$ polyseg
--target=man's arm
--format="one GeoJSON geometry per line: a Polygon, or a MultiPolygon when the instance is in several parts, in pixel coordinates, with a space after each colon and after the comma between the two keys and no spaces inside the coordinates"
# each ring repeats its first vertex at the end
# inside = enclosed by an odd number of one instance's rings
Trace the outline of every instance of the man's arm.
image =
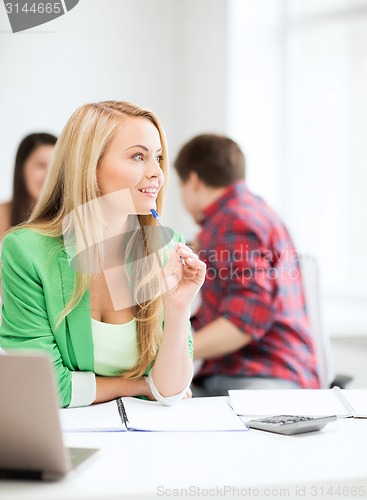
{"type": "Polygon", "coordinates": [[[207,359],[224,356],[238,350],[251,342],[251,337],[242,331],[224,317],[220,316],[215,320],[196,332],[194,336],[194,355],[196,359],[207,359]]]}
{"type": "Polygon", "coordinates": [[[202,294],[204,302],[196,313],[198,321],[193,323],[194,327],[206,317],[205,308],[209,306],[211,315],[214,308],[217,316],[213,321],[198,329],[194,335],[194,358],[199,359],[207,359],[226,356],[237,351],[254,341],[259,341],[271,327],[274,321],[276,310],[276,281],[271,276],[270,270],[272,263],[268,260],[269,249],[254,230],[248,227],[247,223],[231,216],[220,229],[213,242],[212,258],[208,263],[213,282],[203,286],[202,294]]]}

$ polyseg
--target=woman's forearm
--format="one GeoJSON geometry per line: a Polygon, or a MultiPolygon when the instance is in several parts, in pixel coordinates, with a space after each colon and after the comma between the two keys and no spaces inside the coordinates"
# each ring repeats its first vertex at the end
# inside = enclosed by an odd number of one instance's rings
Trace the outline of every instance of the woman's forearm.
{"type": "Polygon", "coordinates": [[[165,397],[169,397],[180,393],[191,381],[193,373],[193,363],[189,353],[188,338],[189,309],[185,308],[180,309],[176,308],[172,309],[165,307],[165,319],[163,336],[154,366],[152,370],[152,376],[154,385],[161,395],[165,397]]]}
{"type": "Polygon", "coordinates": [[[113,400],[119,397],[128,396],[151,396],[151,392],[148,385],[146,378],[142,378],[134,380],[129,380],[119,376],[113,377],[108,377],[96,376],[96,398],[94,403],[100,403],[113,400]]]}

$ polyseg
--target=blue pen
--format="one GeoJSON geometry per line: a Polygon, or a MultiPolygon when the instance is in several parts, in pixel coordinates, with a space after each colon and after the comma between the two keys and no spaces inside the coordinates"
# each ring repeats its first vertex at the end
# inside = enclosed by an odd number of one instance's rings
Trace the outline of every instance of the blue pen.
{"type": "MultiPolygon", "coordinates": [[[[151,212],[153,216],[162,230],[163,234],[164,234],[167,241],[168,244],[171,240],[172,239],[167,230],[162,224],[160,220],[159,216],[155,209],[151,209],[151,212]]],[[[180,255],[180,260],[182,265],[185,265],[185,263],[182,257],[180,255]]]]}
{"type": "Polygon", "coordinates": [[[164,235],[167,241],[168,244],[171,240],[172,239],[167,230],[162,224],[159,217],[158,213],[153,209],[151,209],[151,212],[153,216],[161,228],[164,235]]]}

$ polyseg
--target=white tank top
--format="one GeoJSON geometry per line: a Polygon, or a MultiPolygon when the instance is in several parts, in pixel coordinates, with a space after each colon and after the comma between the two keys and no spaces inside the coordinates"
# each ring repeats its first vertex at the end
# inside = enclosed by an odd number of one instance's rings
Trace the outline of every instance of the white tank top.
{"type": "Polygon", "coordinates": [[[132,368],[135,364],[137,359],[136,321],[135,317],[129,323],[119,324],[114,324],[104,323],[91,318],[92,333],[94,348],[94,371],[97,375],[108,376],[116,376],[127,370],[132,368]]]}

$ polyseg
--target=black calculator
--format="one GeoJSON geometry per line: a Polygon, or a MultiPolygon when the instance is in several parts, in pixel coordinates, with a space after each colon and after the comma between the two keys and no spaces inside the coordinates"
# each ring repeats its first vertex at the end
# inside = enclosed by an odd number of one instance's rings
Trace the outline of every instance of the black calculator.
{"type": "Polygon", "coordinates": [[[303,433],[320,430],[328,423],[336,420],[337,416],[328,416],[318,417],[287,415],[280,415],[276,416],[265,417],[246,421],[245,424],[250,428],[261,430],[288,435],[291,435],[303,433]]]}

